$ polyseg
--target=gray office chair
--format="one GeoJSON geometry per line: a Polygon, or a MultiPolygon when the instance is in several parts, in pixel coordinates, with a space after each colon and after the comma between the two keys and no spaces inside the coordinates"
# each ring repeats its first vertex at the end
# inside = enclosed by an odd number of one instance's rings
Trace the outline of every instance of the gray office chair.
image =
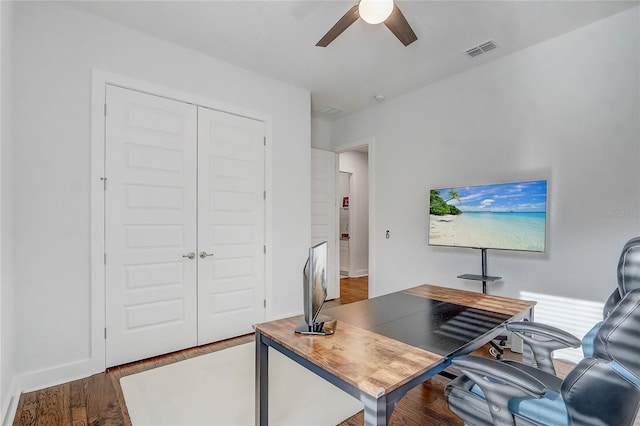
{"type": "Polygon", "coordinates": [[[556,328],[534,323],[514,323],[511,330],[526,337],[525,343],[533,350],[538,368],[513,361],[498,361],[468,356],[456,358],[451,363],[465,373],[447,386],[446,393],[451,409],[470,425],[519,425],[523,424],[550,425],[624,425],[633,423],[640,403],[640,238],[634,238],[625,244],[618,265],[618,287],[607,300],[603,312],[603,321],[592,328],[582,341],[585,357],[564,380],[556,377],[550,355],[553,350],[566,346],[578,347],[581,343],[576,337],[556,328]]]}
{"type": "Polygon", "coordinates": [[[535,367],[514,361],[500,361],[472,356],[461,356],[452,360],[452,365],[464,373],[449,384],[445,390],[450,408],[469,425],[554,425],[632,425],[640,405],[640,289],[635,289],[626,294],[600,326],[595,336],[592,356],[585,358],[574,367],[564,380],[535,367]]]}
{"type": "MultiPolygon", "coordinates": [[[[602,322],[597,323],[581,340],[566,331],[540,323],[523,321],[508,323],[505,328],[523,339],[524,344],[530,349],[537,367],[551,374],[556,374],[552,361],[552,353],[556,350],[570,347],[575,348],[582,346],[584,357],[589,357],[593,355],[594,340],[602,322]]],[[[617,272],[618,286],[610,295],[603,308],[603,319],[607,318],[623,297],[631,290],[640,288],[640,236],[628,241],[623,248],[619,259],[617,272]]]]}

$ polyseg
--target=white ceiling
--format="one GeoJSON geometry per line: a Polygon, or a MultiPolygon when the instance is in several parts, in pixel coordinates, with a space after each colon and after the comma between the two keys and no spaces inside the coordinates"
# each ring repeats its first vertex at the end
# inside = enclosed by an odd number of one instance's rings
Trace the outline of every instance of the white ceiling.
{"type": "Polygon", "coordinates": [[[74,7],[273,78],[311,91],[313,116],[324,116],[318,112],[331,104],[345,111],[332,117],[338,117],[375,105],[375,94],[382,94],[389,99],[462,71],[541,42],[637,5],[638,0],[614,1],[519,1],[454,1],[398,0],[397,3],[418,37],[417,41],[407,47],[403,46],[384,25],[370,25],[358,20],[326,48],[316,47],[316,43],[355,2],[339,0],[256,1],[236,0],[210,1],[74,1],[67,3],[74,7]],[[463,53],[466,49],[492,39],[499,48],[473,58],[463,53]]]}

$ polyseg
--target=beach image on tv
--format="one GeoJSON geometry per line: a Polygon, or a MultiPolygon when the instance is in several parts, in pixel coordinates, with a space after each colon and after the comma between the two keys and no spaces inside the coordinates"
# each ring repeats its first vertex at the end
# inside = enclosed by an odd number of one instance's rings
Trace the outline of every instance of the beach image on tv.
{"type": "Polygon", "coordinates": [[[547,192],[547,180],[530,181],[476,186],[434,189],[430,190],[429,215],[429,244],[434,245],[544,252],[545,248],[547,192]]]}

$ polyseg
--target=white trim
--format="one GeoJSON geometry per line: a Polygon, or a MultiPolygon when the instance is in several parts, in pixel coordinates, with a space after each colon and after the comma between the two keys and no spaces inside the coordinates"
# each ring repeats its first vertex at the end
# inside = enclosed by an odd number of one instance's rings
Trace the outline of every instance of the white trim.
{"type": "Polygon", "coordinates": [[[90,209],[91,215],[90,219],[91,233],[90,251],[91,283],[91,325],[90,329],[91,337],[90,359],[94,374],[105,370],[105,347],[104,330],[106,326],[105,319],[105,268],[103,255],[104,251],[104,211],[105,207],[102,177],[104,176],[105,142],[105,117],[104,113],[105,95],[105,83],[92,71],[91,114],[91,173],[90,194],[91,204],[90,209]]]}
{"type": "Polygon", "coordinates": [[[273,154],[272,121],[270,116],[265,122],[266,128],[265,166],[264,170],[265,176],[265,188],[266,192],[265,209],[265,243],[266,247],[265,266],[265,291],[264,296],[266,301],[265,320],[272,320],[273,310],[272,306],[273,296],[273,242],[272,238],[273,232],[272,226],[273,222],[273,160],[273,154]]]}
{"type": "MultiPolygon", "coordinates": [[[[272,240],[272,158],[272,119],[270,115],[227,104],[194,94],[184,92],[117,74],[92,68],[91,117],[91,350],[89,359],[82,362],[85,366],[83,377],[104,371],[106,364],[104,331],[105,327],[105,303],[104,227],[105,204],[102,178],[104,173],[105,143],[104,139],[105,117],[104,111],[105,99],[105,88],[107,84],[147,93],[241,116],[264,122],[266,135],[265,166],[265,188],[267,195],[265,206],[265,242],[267,249],[265,260],[265,297],[268,303],[264,313],[267,320],[272,314],[272,240]]],[[[67,376],[78,376],[69,372],[67,376]]]]}
{"type": "Polygon", "coordinates": [[[368,269],[363,269],[355,271],[355,274],[350,278],[354,278],[368,276],[368,269]]]}
{"type": "Polygon", "coordinates": [[[334,259],[334,263],[337,267],[335,272],[336,288],[338,299],[340,296],[340,281],[342,273],[342,269],[340,265],[340,254],[341,250],[340,243],[341,241],[340,236],[341,232],[340,227],[340,211],[338,206],[342,206],[338,202],[337,196],[339,193],[339,166],[338,155],[334,151],[334,168],[333,172],[335,177],[334,182],[334,204],[333,206],[334,216],[333,220],[335,225],[334,239],[335,248],[334,259]]]}
{"type": "Polygon", "coordinates": [[[54,386],[69,382],[75,380],[84,378],[96,373],[86,368],[93,363],[90,359],[84,359],[78,361],[45,369],[38,370],[17,376],[16,381],[16,386],[20,393],[29,392],[54,386]]]}
{"type": "Polygon", "coordinates": [[[375,239],[374,237],[376,229],[375,224],[375,189],[374,185],[375,175],[375,141],[374,137],[369,137],[342,144],[333,148],[337,154],[365,146],[368,146],[368,191],[369,203],[368,207],[369,211],[369,235],[368,272],[368,293],[370,298],[378,295],[377,290],[377,284],[375,278],[375,239]]]}
{"type": "Polygon", "coordinates": [[[22,393],[29,392],[58,385],[79,379],[85,378],[97,373],[90,367],[96,362],[89,359],[84,359],[70,363],[15,376],[11,382],[5,405],[5,417],[2,423],[3,426],[13,424],[20,397],[22,393]]]}
{"type": "Polygon", "coordinates": [[[19,401],[21,390],[18,388],[17,379],[14,375],[9,386],[9,389],[6,395],[6,399],[3,403],[2,412],[4,416],[2,423],[3,426],[8,426],[13,424],[19,401]]]}

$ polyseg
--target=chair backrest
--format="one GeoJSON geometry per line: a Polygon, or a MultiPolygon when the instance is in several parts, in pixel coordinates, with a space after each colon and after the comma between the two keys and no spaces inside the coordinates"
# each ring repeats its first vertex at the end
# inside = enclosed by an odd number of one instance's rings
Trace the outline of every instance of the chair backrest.
{"type": "Polygon", "coordinates": [[[626,243],[621,252],[618,264],[617,273],[617,278],[618,286],[611,294],[605,303],[603,310],[603,318],[607,317],[626,294],[633,289],[640,288],[640,237],[634,237],[626,243]]]}
{"type": "Polygon", "coordinates": [[[583,359],[569,374],[563,381],[561,391],[572,424],[601,425],[629,425],[633,424],[640,402],[640,287],[627,292],[618,305],[603,322],[595,338],[592,357],[583,359]]]}
{"type": "Polygon", "coordinates": [[[630,291],[639,288],[640,288],[640,237],[635,237],[628,241],[625,245],[621,253],[618,265],[617,278],[618,276],[618,289],[622,298],[630,291]]]}
{"type": "Polygon", "coordinates": [[[619,364],[638,378],[640,378],[640,287],[627,293],[607,319],[601,325],[594,343],[594,358],[599,358],[615,362],[619,364]]]}

